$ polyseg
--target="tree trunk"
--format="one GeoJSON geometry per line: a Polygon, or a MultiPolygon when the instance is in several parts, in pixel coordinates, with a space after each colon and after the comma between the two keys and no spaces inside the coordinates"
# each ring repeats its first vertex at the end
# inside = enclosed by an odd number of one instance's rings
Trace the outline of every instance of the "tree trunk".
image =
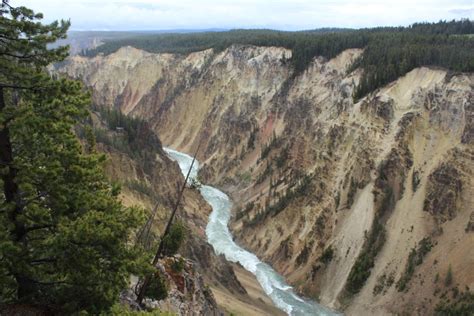
{"type": "MultiPolygon", "coordinates": [[[[12,148],[10,138],[9,127],[2,122],[0,122],[0,161],[1,165],[7,168],[7,172],[2,173],[3,187],[6,204],[15,203],[16,198],[18,191],[18,187],[15,181],[17,171],[12,165],[13,159],[12,148]]],[[[3,88],[4,87],[0,87],[0,111],[4,110],[5,106],[5,100],[3,88]]]]}
{"type": "MultiPolygon", "coordinates": [[[[26,234],[26,230],[24,224],[18,221],[17,218],[22,209],[20,204],[19,189],[16,182],[17,170],[13,165],[13,154],[9,128],[5,122],[0,122],[0,166],[6,168],[6,172],[2,172],[3,187],[3,191],[5,198],[4,204],[5,206],[4,210],[8,211],[8,219],[11,224],[13,224],[13,228],[10,232],[13,241],[23,243],[23,249],[26,253],[26,242],[24,238],[26,234]]],[[[17,295],[20,300],[31,294],[33,284],[29,280],[28,278],[17,271],[12,271],[12,275],[16,278],[18,289],[17,295]]],[[[6,105],[5,102],[4,88],[0,86],[0,111],[3,111],[6,105]]]]}

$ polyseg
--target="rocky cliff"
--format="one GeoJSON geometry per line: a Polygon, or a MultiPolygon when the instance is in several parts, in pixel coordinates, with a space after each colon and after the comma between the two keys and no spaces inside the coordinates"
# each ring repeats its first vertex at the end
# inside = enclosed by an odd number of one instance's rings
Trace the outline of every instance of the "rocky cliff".
{"type": "MultiPolygon", "coordinates": [[[[169,295],[165,300],[148,302],[149,307],[182,315],[222,315],[226,312],[251,313],[256,315],[279,314],[253,279],[248,282],[248,277],[238,266],[229,264],[222,256],[216,256],[211,246],[206,242],[205,229],[211,209],[195,188],[189,187],[185,189],[177,215],[177,220],[185,224],[187,233],[184,244],[178,252],[184,256],[179,255],[161,260],[158,266],[164,278],[169,295]],[[182,266],[179,271],[175,271],[177,266],[182,266]],[[229,296],[233,302],[229,303],[229,296]]],[[[95,106],[91,116],[90,125],[95,136],[95,150],[106,155],[105,167],[107,176],[115,183],[121,186],[121,199],[124,205],[131,207],[140,207],[146,210],[148,219],[144,227],[137,233],[136,241],[152,252],[156,251],[159,238],[175,204],[184,179],[177,163],[170,160],[163,150],[161,142],[149,127],[147,123],[140,120],[134,124],[122,122],[135,127],[125,127],[110,128],[110,120],[117,114],[95,106]]],[[[122,296],[123,303],[135,306],[135,295],[132,288],[122,296]]],[[[78,133],[86,137],[83,130],[79,128],[78,133]]]]}
{"type": "Polygon", "coordinates": [[[348,71],[349,67],[362,51],[357,49],[346,50],[331,61],[316,57],[303,74],[295,75],[288,62],[292,51],[283,48],[234,45],[219,53],[208,50],[187,55],[153,54],[125,46],[114,54],[89,58],[73,56],[58,70],[70,76],[81,79],[92,89],[95,102],[120,109],[124,113],[146,119],[166,145],[190,153],[201,143],[198,158],[204,163],[200,176],[206,182],[213,183],[231,194],[236,205],[232,228],[239,241],[277,269],[302,293],[349,314],[397,314],[406,312],[424,315],[448,304],[474,286],[473,219],[473,160],[474,74],[449,72],[442,69],[418,68],[386,86],[355,102],[351,95],[361,76],[361,70],[348,71]],[[446,281],[448,273],[453,277],[450,283],[446,281]]]}

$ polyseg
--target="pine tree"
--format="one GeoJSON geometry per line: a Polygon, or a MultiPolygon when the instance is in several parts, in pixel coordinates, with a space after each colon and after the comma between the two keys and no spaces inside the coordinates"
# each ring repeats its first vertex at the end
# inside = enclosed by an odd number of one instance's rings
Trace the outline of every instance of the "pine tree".
{"type": "Polygon", "coordinates": [[[52,79],[45,69],[46,65],[63,60],[67,55],[67,46],[48,50],[47,45],[65,36],[70,23],[63,21],[45,25],[40,23],[42,16],[24,7],[12,8],[7,1],[2,1],[0,13],[0,143],[0,302],[4,304],[32,304],[55,308],[61,313],[69,313],[83,310],[96,313],[106,310],[117,301],[119,292],[126,286],[131,273],[144,273],[148,266],[148,260],[137,250],[133,249],[129,243],[130,233],[143,221],[143,213],[138,210],[123,207],[117,198],[118,193],[105,179],[103,169],[104,156],[96,154],[90,147],[86,151],[74,133],[74,126],[88,114],[89,96],[78,83],[64,79],[52,79]]]}
{"type": "Polygon", "coordinates": [[[448,270],[446,274],[445,281],[445,286],[450,286],[453,282],[453,274],[451,265],[449,265],[448,270]]]}

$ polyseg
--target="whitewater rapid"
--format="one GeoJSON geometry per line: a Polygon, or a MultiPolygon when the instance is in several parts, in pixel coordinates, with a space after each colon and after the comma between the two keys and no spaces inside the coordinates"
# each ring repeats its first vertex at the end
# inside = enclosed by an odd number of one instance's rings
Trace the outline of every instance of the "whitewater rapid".
{"type": "MultiPolygon", "coordinates": [[[[227,195],[221,191],[211,186],[202,185],[200,189],[201,194],[206,201],[210,204],[212,210],[206,230],[208,241],[213,247],[217,254],[223,254],[228,261],[239,263],[247,270],[254,274],[267,295],[269,296],[277,307],[292,316],[309,315],[337,315],[336,313],[312,301],[302,298],[295,294],[293,290],[277,272],[269,265],[260,261],[257,256],[239,246],[234,242],[228,227],[228,223],[230,219],[232,203],[227,195]]],[[[168,148],[164,148],[168,155],[179,164],[181,171],[185,177],[192,163],[192,157],[186,154],[168,148]]],[[[196,159],[189,177],[196,180],[199,167],[199,163],[196,159]]]]}

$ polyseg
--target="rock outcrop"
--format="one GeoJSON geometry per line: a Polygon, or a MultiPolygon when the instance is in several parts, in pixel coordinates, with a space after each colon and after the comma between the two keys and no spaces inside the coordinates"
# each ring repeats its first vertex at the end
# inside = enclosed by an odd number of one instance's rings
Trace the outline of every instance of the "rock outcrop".
{"type": "Polygon", "coordinates": [[[169,257],[163,259],[158,262],[157,267],[164,280],[168,291],[168,295],[166,299],[158,301],[149,300],[145,300],[145,305],[152,309],[159,309],[163,311],[169,311],[178,315],[189,316],[202,315],[218,316],[224,314],[218,307],[212,292],[208,286],[204,282],[202,275],[196,271],[192,262],[179,256],[169,257]],[[175,266],[179,265],[179,271],[175,266]]]}

